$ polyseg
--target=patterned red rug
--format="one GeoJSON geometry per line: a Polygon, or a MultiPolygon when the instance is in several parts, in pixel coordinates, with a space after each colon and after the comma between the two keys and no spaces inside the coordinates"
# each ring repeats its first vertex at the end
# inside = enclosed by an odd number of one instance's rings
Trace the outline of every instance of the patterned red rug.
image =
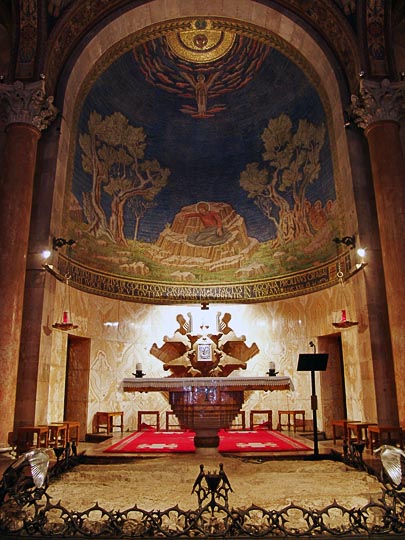
{"type": "MultiPolygon", "coordinates": [[[[195,433],[191,431],[159,431],[153,430],[134,432],[105,449],[104,452],[113,453],[157,453],[180,452],[195,452],[194,438],[195,433]]],[[[312,450],[308,446],[277,431],[261,430],[244,431],[228,430],[219,430],[220,441],[218,451],[223,452],[282,452],[307,451],[312,450]]]]}
{"type": "Polygon", "coordinates": [[[218,451],[223,452],[286,452],[305,451],[312,450],[307,445],[289,437],[278,431],[265,430],[262,429],[258,430],[247,431],[219,430],[220,441],[218,451]]]}
{"type": "Polygon", "coordinates": [[[158,431],[150,429],[146,431],[140,431],[132,433],[128,436],[104,450],[104,452],[117,453],[154,453],[183,452],[195,452],[194,438],[195,434],[193,431],[158,431]]]}

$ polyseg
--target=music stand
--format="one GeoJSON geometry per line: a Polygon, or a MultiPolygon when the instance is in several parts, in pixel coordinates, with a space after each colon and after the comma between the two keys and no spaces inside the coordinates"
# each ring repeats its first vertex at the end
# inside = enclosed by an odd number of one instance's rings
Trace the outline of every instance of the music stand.
{"type": "Polygon", "coordinates": [[[312,353],[308,354],[304,353],[299,355],[297,369],[297,371],[311,371],[311,388],[312,392],[311,399],[311,407],[313,414],[313,427],[314,449],[314,457],[319,457],[317,422],[317,399],[315,383],[315,371],[325,371],[327,366],[328,357],[328,353],[312,353]]]}

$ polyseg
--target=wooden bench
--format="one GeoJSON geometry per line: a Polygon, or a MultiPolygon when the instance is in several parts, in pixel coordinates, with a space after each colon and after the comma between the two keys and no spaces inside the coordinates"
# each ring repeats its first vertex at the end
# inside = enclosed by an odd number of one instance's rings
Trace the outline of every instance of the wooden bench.
{"type": "Polygon", "coordinates": [[[387,435],[385,443],[391,444],[394,440],[399,443],[401,448],[403,448],[403,432],[401,426],[383,425],[368,425],[369,447],[372,452],[374,448],[384,443],[384,434],[387,435]]]}
{"type": "Polygon", "coordinates": [[[335,428],[341,428],[342,434],[343,443],[346,444],[348,440],[348,435],[347,424],[350,423],[354,423],[357,421],[345,419],[336,419],[331,421],[331,423],[333,435],[333,444],[336,445],[337,435],[337,429],[335,428]]]}
{"type": "Polygon", "coordinates": [[[48,425],[44,425],[40,426],[27,426],[19,427],[17,431],[17,435],[16,448],[18,455],[22,453],[26,452],[34,448],[40,448],[42,447],[47,448],[49,445],[49,429],[48,425]]]}
{"type": "Polygon", "coordinates": [[[370,422],[366,422],[361,421],[357,422],[347,422],[347,427],[348,443],[354,442],[358,443],[365,442],[367,447],[369,446],[368,431],[369,426],[376,424],[370,422]]]}
{"type": "Polygon", "coordinates": [[[60,446],[65,447],[67,442],[67,428],[66,424],[62,423],[58,423],[50,423],[48,427],[49,429],[49,436],[48,434],[49,442],[49,446],[56,447],[60,446]]]}

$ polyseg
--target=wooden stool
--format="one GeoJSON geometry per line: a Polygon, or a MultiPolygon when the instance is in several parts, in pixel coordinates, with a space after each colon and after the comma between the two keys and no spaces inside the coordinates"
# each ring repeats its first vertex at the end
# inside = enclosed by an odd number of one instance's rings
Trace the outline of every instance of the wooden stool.
{"type": "Polygon", "coordinates": [[[302,420],[302,431],[305,431],[305,410],[278,410],[278,427],[277,429],[281,431],[282,427],[287,426],[288,431],[291,431],[291,426],[295,434],[298,427],[297,422],[297,416],[301,416],[302,420]],[[282,417],[283,415],[287,416],[287,423],[282,425],[282,417]]]}
{"type": "Polygon", "coordinates": [[[266,429],[272,430],[272,410],[251,410],[250,413],[250,429],[254,429],[256,426],[260,426],[263,422],[263,415],[268,419],[264,421],[268,423],[268,428],[266,429]],[[262,420],[260,421],[255,422],[255,417],[258,417],[257,416],[262,417],[262,420]]]}
{"type": "Polygon", "coordinates": [[[375,424],[368,422],[362,422],[347,422],[347,427],[348,443],[353,442],[353,438],[356,443],[365,442],[367,447],[369,446],[368,433],[367,434],[368,427],[375,424]]]}
{"type": "MultiPolygon", "coordinates": [[[[180,424],[177,417],[173,411],[166,411],[166,430],[169,431],[180,431],[184,429],[180,424]],[[173,418],[177,421],[173,424],[171,424],[170,421],[171,418],[173,418]]],[[[138,426],[140,425],[139,420],[138,421],[138,426]]],[[[138,414],[138,418],[139,418],[139,412],[138,414]]]]}
{"type": "Polygon", "coordinates": [[[336,420],[332,420],[331,425],[332,425],[333,437],[333,444],[336,445],[336,441],[337,437],[336,429],[337,427],[342,428],[342,438],[344,443],[347,443],[348,437],[347,423],[355,423],[356,421],[349,420],[345,419],[338,419],[336,420]]]}
{"type": "Polygon", "coordinates": [[[371,425],[368,427],[369,441],[369,445],[370,451],[373,451],[374,447],[383,444],[383,435],[386,434],[388,444],[391,444],[394,435],[398,436],[394,438],[399,442],[401,448],[403,448],[403,434],[401,426],[379,425],[371,425]]]}
{"type": "Polygon", "coordinates": [[[49,431],[49,446],[54,447],[60,446],[65,447],[67,440],[67,428],[66,424],[62,423],[52,423],[48,425],[49,431]]]}
{"type": "Polygon", "coordinates": [[[245,411],[240,411],[236,418],[233,421],[231,425],[228,429],[231,430],[245,430],[246,428],[246,416],[245,411]]]}
{"type": "Polygon", "coordinates": [[[107,433],[113,433],[114,427],[119,427],[122,433],[123,431],[123,411],[113,411],[111,412],[96,412],[96,433],[100,433],[100,429],[106,429],[107,433]],[[119,420],[119,424],[114,424],[114,420],[117,416],[119,420]]]}
{"type": "Polygon", "coordinates": [[[143,420],[143,416],[147,417],[147,419],[152,416],[152,422],[147,422],[148,426],[155,428],[158,432],[160,428],[160,420],[159,416],[160,416],[158,411],[138,411],[138,431],[146,430],[148,428],[142,428],[143,420]]]}
{"type": "Polygon", "coordinates": [[[48,447],[48,443],[49,429],[47,425],[45,426],[25,426],[18,428],[17,433],[17,454],[22,454],[20,453],[26,452],[33,448],[48,447]]]}

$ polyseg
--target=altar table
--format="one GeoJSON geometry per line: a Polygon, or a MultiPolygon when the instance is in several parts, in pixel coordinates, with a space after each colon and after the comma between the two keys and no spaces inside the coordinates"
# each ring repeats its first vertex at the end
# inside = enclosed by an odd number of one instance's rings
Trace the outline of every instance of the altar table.
{"type": "Polygon", "coordinates": [[[169,402],[181,425],[193,430],[196,434],[194,443],[198,447],[216,447],[219,443],[218,429],[229,428],[243,406],[245,391],[259,390],[264,391],[287,390],[293,390],[293,385],[290,377],[271,376],[261,377],[185,377],[177,378],[173,377],[155,378],[128,378],[123,380],[122,387],[125,392],[169,392],[169,402]]]}

